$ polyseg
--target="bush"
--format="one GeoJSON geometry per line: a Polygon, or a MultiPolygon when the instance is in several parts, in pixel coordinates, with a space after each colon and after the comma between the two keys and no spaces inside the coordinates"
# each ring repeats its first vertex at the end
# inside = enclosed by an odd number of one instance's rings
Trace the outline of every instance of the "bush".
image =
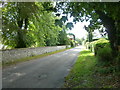
{"type": "Polygon", "coordinates": [[[94,52],[95,56],[97,56],[98,61],[101,61],[103,63],[101,64],[107,65],[105,64],[110,63],[110,60],[111,62],[113,58],[112,57],[112,49],[110,48],[110,44],[108,40],[104,38],[101,38],[101,39],[94,41],[90,43],[86,43],[87,47],[89,48],[90,46],[90,50],[94,52]]]}
{"type": "Polygon", "coordinates": [[[99,61],[108,62],[110,62],[112,59],[112,53],[110,52],[112,52],[111,48],[107,45],[103,47],[104,48],[99,47],[97,53],[97,57],[99,61]]]}
{"type": "Polygon", "coordinates": [[[103,48],[107,45],[109,48],[109,43],[97,43],[94,47],[94,54],[97,55],[98,49],[103,48]]]}
{"type": "Polygon", "coordinates": [[[94,46],[94,54],[97,55],[98,49],[103,48],[107,45],[109,47],[110,44],[108,40],[104,39],[100,39],[98,40],[93,42],[94,46]]]}
{"type": "Polygon", "coordinates": [[[110,46],[108,45],[110,44],[109,41],[104,38],[100,38],[100,39],[89,43],[89,42],[86,43],[87,49],[89,49],[93,52],[94,52],[95,55],[97,55],[98,48],[102,48],[106,45],[110,46]]]}

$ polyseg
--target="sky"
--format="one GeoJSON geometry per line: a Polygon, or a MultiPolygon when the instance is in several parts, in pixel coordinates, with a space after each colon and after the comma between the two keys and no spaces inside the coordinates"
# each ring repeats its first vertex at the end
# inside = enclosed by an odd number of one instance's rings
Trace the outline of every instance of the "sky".
{"type": "MultiPolygon", "coordinates": [[[[79,38],[79,39],[84,38],[85,39],[87,38],[87,35],[88,34],[87,31],[84,29],[84,25],[88,26],[90,23],[89,21],[86,22],[86,21],[83,21],[83,22],[78,22],[76,24],[74,24],[74,27],[72,28],[72,30],[67,31],[67,33],[73,33],[75,35],[76,38],[79,38]]],[[[94,31],[94,34],[96,36],[95,38],[100,38],[101,36],[98,30],[97,30],[94,31]]],[[[73,17],[68,17],[68,22],[72,22],[73,21],[73,17]]],[[[94,37],[93,38],[94,38],[94,37]]]]}
{"type": "Polygon", "coordinates": [[[68,33],[73,33],[76,37],[77,38],[84,38],[82,37],[86,38],[87,34],[87,32],[84,28],[84,25],[89,25],[89,22],[76,22],[78,23],[74,24],[74,28],[73,26],[72,30],[69,30],[68,33]]]}
{"type": "MultiPolygon", "coordinates": [[[[84,25],[88,26],[90,24],[89,20],[88,22],[84,21],[82,22],[76,22],[78,23],[74,24],[74,28],[73,26],[72,30],[67,31],[67,33],[73,33],[76,37],[77,38],[84,38],[82,37],[86,38],[87,36],[87,32],[84,28],[84,25]]],[[[68,22],[73,22],[73,17],[70,17],[70,15],[68,15],[68,22]]]]}

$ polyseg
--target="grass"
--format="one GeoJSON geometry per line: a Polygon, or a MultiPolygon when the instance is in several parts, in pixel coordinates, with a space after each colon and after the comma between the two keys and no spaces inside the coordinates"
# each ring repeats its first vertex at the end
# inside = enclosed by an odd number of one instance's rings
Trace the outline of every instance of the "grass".
{"type": "Polygon", "coordinates": [[[100,64],[96,58],[93,53],[88,50],[83,50],[85,51],[81,51],[76,62],[72,68],[70,72],[67,77],[65,77],[64,89],[65,88],[117,88],[119,87],[120,89],[120,81],[119,74],[120,76],[119,72],[116,73],[118,74],[117,76],[114,72],[110,72],[111,70],[111,68],[114,69],[113,67],[109,66],[110,67],[104,67],[101,65],[100,64]]]}
{"type": "Polygon", "coordinates": [[[72,48],[68,48],[66,49],[58,50],[53,52],[45,53],[40,55],[28,57],[23,58],[14,60],[12,61],[6,62],[2,62],[2,67],[4,68],[8,66],[18,64],[18,63],[27,61],[32,60],[39,58],[40,58],[50,55],[57,53],[62,52],[66,50],[67,50],[72,48]]]}
{"type": "Polygon", "coordinates": [[[79,56],[75,64],[71,70],[69,75],[66,77],[66,81],[64,86],[68,88],[82,88],[87,87],[85,88],[90,87],[88,88],[93,87],[94,87],[93,84],[94,80],[93,82],[92,75],[94,71],[94,68],[96,64],[96,60],[95,59],[94,54],[89,51],[84,50],[86,51],[81,51],[79,56]]]}

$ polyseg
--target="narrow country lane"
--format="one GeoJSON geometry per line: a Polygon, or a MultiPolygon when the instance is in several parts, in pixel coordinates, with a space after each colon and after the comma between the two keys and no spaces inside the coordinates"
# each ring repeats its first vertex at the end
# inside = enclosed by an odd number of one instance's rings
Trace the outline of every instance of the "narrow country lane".
{"type": "Polygon", "coordinates": [[[66,50],[66,51],[51,55],[47,56],[43,58],[38,59],[24,62],[16,65],[11,66],[7,68],[3,69],[2,76],[2,82],[3,88],[59,88],[63,86],[64,82],[64,77],[69,73],[70,69],[75,62],[79,53],[82,49],[82,46],[79,46],[72,49],[66,50]]]}

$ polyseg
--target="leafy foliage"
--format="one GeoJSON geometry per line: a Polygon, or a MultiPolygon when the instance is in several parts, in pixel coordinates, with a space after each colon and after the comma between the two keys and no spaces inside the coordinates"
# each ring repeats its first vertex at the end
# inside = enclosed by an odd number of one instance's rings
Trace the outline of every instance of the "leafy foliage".
{"type": "Polygon", "coordinates": [[[69,45],[70,44],[70,40],[68,39],[67,34],[65,31],[66,30],[61,30],[63,31],[59,31],[58,42],[60,43],[57,45],[69,45]]]}
{"type": "MultiPolygon", "coordinates": [[[[3,29],[1,33],[3,38],[2,44],[3,42],[3,44],[8,46],[8,48],[19,48],[30,47],[47,46],[51,46],[59,44],[61,44],[63,43],[59,41],[60,36],[59,35],[60,31],[62,31],[62,27],[61,29],[60,27],[55,25],[56,18],[53,12],[54,11],[53,4],[54,3],[46,2],[6,2],[8,3],[4,3],[3,6],[2,10],[3,12],[2,16],[3,18],[3,29]]],[[[66,33],[64,38],[68,37],[67,36],[66,33]]],[[[64,16],[63,19],[65,18],[64,16]]]]}
{"type": "Polygon", "coordinates": [[[110,47],[106,46],[102,48],[99,48],[97,52],[97,56],[98,60],[104,62],[108,62],[112,61],[113,57],[112,59],[112,55],[111,51],[112,51],[110,47]]]}
{"type": "Polygon", "coordinates": [[[88,47],[92,50],[90,51],[93,51],[96,56],[98,51],[100,48],[103,48],[107,46],[110,47],[110,45],[109,41],[103,38],[99,39],[90,43],[88,43],[88,47]]]}
{"type": "Polygon", "coordinates": [[[108,37],[110,41],[111,46],[114,56],[118,55],[117,54],[117,46],[119,45],[119,41],[120,37],[119,37],[118,33],[120,33],[120,26],[119,28],[120,22],[120,18],[118,18],[120,11],[120,2],[100,2],[102,3],[96,2],[64,2],[64,3],[62,2],[58,3],[57,4],[56,9],[57,7],[58,11],[62,11],[64,15],[65,13],[67,17],[69,13],[71,17],[74,17],[73,22],[82,21],[87,20],[85,21],[90,21],[92,26],[92,27],[89,28],[96,29],[94,28],[99,28],[98,25],[102,25],[102,23],[104,27],[105,27],[108,34],[108,37]]]}
{"type": "Polygon", "coordinates": [[[73,25],[74,24],[70,22],[68,23],[67,23],[66,27],[70,29],[72,29],[73,25]]]}

